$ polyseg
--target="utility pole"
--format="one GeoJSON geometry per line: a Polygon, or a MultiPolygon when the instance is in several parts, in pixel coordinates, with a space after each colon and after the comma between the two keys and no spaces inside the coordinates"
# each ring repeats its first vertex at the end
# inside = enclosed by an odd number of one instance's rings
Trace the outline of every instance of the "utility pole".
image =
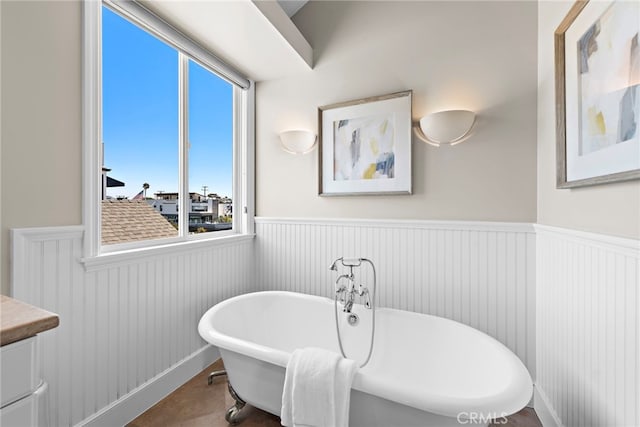
{"type": "Polygon", "coordinates": [[[203,194],[204,192],[205,200],[207,199],[207,194],[208,186],[204,185],[202,187],[203,194]]]}

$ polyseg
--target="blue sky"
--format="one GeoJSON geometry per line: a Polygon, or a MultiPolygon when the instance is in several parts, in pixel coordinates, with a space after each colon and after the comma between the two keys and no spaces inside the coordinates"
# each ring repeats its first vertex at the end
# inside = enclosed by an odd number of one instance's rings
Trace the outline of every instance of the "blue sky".
{"type": "MultiPolygon", "coordinates": [[[[103,26],[102,49],[104,167],[112,169],[108,176],[125,182],[126,186],[107,189],[110,196],[124,195],[131,198],[141,191],[143,182],[149,183],[148,198],[158,191],[175,192],[178,188],[178,52],[103,6],[103,26]]],[[[189,153],[189,190],[201,193],[204,185],[208,187],[207,192],[232,197],[232,137],[233,106],[231,85],[191,60],[189,66],[189,138],[191,145],[189,153]]]]}

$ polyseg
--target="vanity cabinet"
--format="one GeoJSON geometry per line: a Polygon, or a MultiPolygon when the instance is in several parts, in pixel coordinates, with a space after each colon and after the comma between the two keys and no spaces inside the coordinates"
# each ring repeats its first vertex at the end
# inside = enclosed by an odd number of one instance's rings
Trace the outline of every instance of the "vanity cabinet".
{"type": "Polygon", "coordinates": [[[0,415],[0,425],[10,427],[48,426],[46,398],[47,384],[41,376],[37,334],[56,327],[59,321],[57,315],[2,295],[0,342],[0,415]]]}

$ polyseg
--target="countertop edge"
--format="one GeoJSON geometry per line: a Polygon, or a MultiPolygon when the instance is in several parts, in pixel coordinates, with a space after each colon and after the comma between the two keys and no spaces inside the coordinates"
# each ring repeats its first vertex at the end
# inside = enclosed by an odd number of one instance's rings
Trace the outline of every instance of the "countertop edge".
{"type": "Polygon", "coordinates": [[[2,295],[0,300],[1,308],[0,346],[4,346],[30,337],[42,332],[55,328],[59,325],[59,315],[12,298],[7,296],[2,295]]]}

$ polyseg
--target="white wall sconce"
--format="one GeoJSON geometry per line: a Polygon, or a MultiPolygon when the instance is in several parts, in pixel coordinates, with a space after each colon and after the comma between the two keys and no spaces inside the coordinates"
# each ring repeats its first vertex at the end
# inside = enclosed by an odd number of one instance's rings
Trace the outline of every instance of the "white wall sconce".
{"type": "Polygon", "coordinates": [[[476,116],[474,112],[466,110],[449,110],[432,113],[420,119],[419,125],[413,126],[418,137],[428,144],[438,147],[444,144],[455,145],[462,142],[468,137],[475,122],[476,116]]]}
{"type": "Polygon", "coordinates": [[[311,151],[315,146],[317,138],[315,134],[312,132],[304,130],[290,130],[279,133],[279,136],[284,150],[293,154],[305,154],[311,151]]]}

